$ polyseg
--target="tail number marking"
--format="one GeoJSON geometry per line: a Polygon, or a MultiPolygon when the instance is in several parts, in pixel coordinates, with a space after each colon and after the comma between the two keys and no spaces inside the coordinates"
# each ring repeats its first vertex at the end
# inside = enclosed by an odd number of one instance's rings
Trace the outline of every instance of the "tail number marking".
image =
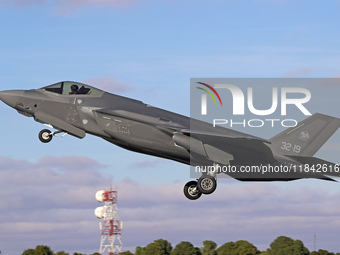
{"type": "Polygon", "coordinates": [[[300,153],[301,150],[301,146],[299,145],[293,144],[286,142],[282,142],[282,146],[280,148],[283,150],[291,152],[298,153],[296,154],[300,153]]]}

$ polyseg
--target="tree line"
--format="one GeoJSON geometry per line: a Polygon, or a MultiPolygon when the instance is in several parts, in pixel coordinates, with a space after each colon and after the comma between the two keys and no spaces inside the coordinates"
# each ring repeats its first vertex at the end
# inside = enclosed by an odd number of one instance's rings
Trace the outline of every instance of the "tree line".
{"type": "MultiPolygon", "coordinates": [[[[228,242],[218,247],[214,241],[207,240],[203,242],[203,247],[196,247],[187,241],[182,241],[173,248],[171,243],[166,240],[158,239],[144,247],[137,246],[134,253],[127,251],[121,253],[121,255],[340,255],[340,253],[335,253],[320,249],[316,251],[311,252],[306,248],[301,240],[293,240],[292,238],[284,236],[279,236],[271,243],[269,248],[265,251],[261,251],[251,243],[245,240],[241,240],[234,242],[228,242]]],[[[23,252],[22,255],[71,255],[63,251],[53,252],[50,247],[43,245],[39,245],[34,249],[28,249],[23,252]]],[[[87,255],[80,253],[73,253],[73,255],[87,255]]],[[[92,255],[99,255],[99,253],[93,253],[92,255]]],[[[6,255],[0,252],[0,255],[6,255]]]]}
{"type": "Polygon", "coordinates": [[[340,255],[340,253],[335,253],[320,249],[317,251],[310,252],[304,245],[302,241],[298,240],[293,240],[291,237],[281,236],[274,240],[266,251],[261,251],[251,243],[245,240],[241,240],[234,242],[228,242],[217,248],[217,244],[213,241],[203,241],[203,248],[194,247],[190,242],[183,241],[172,248],[171,243],[165,240],[161,239],[156,240],[145,247],[136,247],[135,253],[128,251],[121,254],[127,255],[259,255],[330,255],[340,255]]]}

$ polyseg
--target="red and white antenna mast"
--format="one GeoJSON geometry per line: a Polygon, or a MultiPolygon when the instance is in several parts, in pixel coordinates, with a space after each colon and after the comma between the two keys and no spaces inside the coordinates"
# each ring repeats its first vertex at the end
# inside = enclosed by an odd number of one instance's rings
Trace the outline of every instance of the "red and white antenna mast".
{"type": "Polygon", "coordinates": [[[115,255],[121,253],[123,245],[121,239],[121,233],[123,226],[123,222],[119,220],[117,201],[117,190],[113,190],[111,185],[110,190],[101,190],[96,193],[95,197],[98,202],[104,202],[106,205],[95,208],[95,214],[97,218],[102,219],[102,221],[100,224],[101,236],[100,249],[99,251],[100,255],[108,254],[109,255],[115,255]]]}

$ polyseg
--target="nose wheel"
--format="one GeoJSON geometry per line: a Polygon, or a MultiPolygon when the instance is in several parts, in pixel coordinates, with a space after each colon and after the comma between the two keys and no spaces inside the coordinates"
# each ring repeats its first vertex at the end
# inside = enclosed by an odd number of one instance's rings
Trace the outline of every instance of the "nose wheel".
{"type": "Polygon", "coordinates": [[[49,130],[48,129],[44,129],[40,131],[38,136],[40,141],[44,143],[49,143],[51,141],[53,137],[53,133],[49,130]]]}
{"type": "Polygon", "coordinates": [[[213,176],[205,175],[198,179],[198,181],[190,181],[184,185],[184,194],[187,198],[191,200],[195,200],[201,197],[202,194],[209,194],[213,193],[216,189],[217,185],[216,179],[213,176]]]}

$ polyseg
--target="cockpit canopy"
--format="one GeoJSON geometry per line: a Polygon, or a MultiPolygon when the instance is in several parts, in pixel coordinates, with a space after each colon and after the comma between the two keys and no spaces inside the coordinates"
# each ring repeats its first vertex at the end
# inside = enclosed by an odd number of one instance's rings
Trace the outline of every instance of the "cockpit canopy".
{"type": "Polygon", "coordinates": [[[55,93],[61,94],[64,95],[97,95],[101,93],[102,91],[100,90],[85,84],[79,83],[78,82],[64,81],[41,88],[41,89],[55,93]]]}

